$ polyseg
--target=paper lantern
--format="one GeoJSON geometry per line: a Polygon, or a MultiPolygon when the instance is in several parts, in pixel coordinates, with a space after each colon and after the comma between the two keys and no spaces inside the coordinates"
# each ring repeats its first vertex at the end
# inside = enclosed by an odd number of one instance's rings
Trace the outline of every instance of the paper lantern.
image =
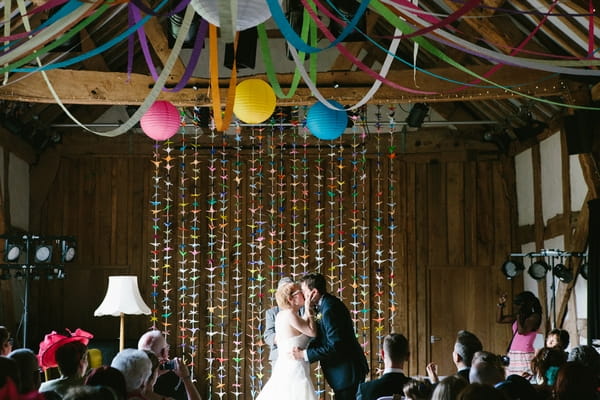
{"type": "Polygon", "coordinates": [[[160,141],[166,140],[176,134],[180,127],[180,116],[176,107],[168,101],[156,101],[140,119],[140,124],[142,129],[146,135],[155,140],[160,141]]]}
{"type": "MultiPolygon", "coordinates": [[[[326,140],[333,140],[339,138],[347,127],[347,121],[348,119],[346,110],[335,110],[329,108],[319,101],[308,109],[306,125],[310,132],[319,139],[326,140]]],[[[340,109],[344,107],[336,101],[328,100],[330,104],[340,109]]]]}
{"type": "Polygon", "coordinates": [[[260,123],[268,119],[274,112],[276,104],[276,97],[271,86],[261,79],[247,79],[237,85],[236,90],[233,111],[237,117],[242,121],[249,124],[255,124],[260,123]]]}
{"type": "MultiPolygon", "coordinates": [[[[265,21],[271,17],[271,12],[265,0],[237,0],[237,19],[235,29],[232,29],[233,32],[238,31],[242,31],[256,26],[265,21]]],[[[191,0],[192,7],[205,20],[212,24],[221,27],[220,23],[218,1],[222,2],[226,0],[191,0]]]]}

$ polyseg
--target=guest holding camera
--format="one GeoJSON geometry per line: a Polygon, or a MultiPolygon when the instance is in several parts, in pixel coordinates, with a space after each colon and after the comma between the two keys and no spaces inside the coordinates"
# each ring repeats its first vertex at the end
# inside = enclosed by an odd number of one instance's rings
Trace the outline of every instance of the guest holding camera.
{"type": "Polygon", "coordinates": [[[158,376],[154,385],[154,393],[177,400],[201,400],[201,397],[191,378],[189,370],[183,361],[179,358],[169,359],[169,347],[163,334],[158,330],[151,330],[142,335],[138,342],[138,349],[143,350],[147,350],[155,354],[159,361],[158,372],[158,376]]]}
{"type": "Polygon", "coordinates": [[[513,335],[508,347],[509,364],[507,370],[507,375],[516,374],[520,375],[524,374],[531,375],[531,361],[535,355],[535,351],[533,345],[539,328],[541,323],[542,308],[539,299],[531,292],[525,291],[518,294],[513,301],[513,314],[504,314],[507,299],[507,295],[503,294],[500,298],[498,304],[497,323],[511,323],[513,335]]]}

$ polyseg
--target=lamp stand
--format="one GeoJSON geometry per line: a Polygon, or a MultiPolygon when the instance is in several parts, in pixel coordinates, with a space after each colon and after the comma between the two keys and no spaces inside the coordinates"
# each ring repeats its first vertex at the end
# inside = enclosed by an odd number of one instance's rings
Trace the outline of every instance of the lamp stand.
{"type": "Polygon", "coordinates": [[[125,338],[125,320],[124,313],[120,313],[120,340],[119,349],[121,352],[124,348],[125,338]]]}

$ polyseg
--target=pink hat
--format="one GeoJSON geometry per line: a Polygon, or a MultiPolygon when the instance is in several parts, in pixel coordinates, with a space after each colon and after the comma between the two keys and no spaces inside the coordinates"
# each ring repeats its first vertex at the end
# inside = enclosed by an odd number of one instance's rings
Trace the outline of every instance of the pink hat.
{"type": "Polygon", "coordinates": [[[40,342],[39,349],[38,358],[40,366],[45,369],[55,367],[57,366],[55,354],[58,348],[68,343],[78,341],[87,346],[89,342],[94,336],[90,333],[78,328],[73,333],[68,329],[66,329],[70,336],[66,336],[53,331],[45,336],[44,340],[40,342]]]}

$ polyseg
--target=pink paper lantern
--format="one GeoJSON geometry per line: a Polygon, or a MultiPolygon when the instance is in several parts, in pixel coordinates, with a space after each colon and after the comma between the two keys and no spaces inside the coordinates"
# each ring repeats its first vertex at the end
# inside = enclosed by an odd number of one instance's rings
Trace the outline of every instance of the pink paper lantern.
{"type": "Polygon", "coordinates": [[[164,141],[176,134],[180,127],[180,116],[176,107],[171,103],[167,101],[156,101],[140,119],[140,124],[142,129],[147,136],[158,141],[164,141]]]}

